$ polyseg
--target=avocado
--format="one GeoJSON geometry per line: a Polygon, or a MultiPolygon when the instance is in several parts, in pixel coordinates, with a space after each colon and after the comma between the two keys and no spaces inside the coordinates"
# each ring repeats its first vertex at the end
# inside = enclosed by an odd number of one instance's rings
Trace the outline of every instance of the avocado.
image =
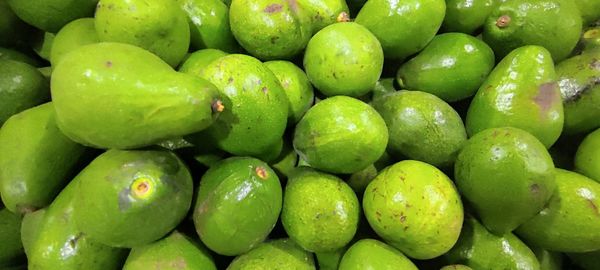
{"type": "Polygon", "coordinates": [[[600,214],[598,206],[600,202],[600,183],[577,173],[559,169],[555,170],[557,188],[549,202],[540,213],[524,223],[516,230],[516,234],[528,243],[549,250],[563,252],[587,252],[600,249],[600,214]]]}
{"type": "Polygon", "coordinates": [[[574,2],[580,12],[582,19],[583,26],[589,25],[600,19],[600,1],[594,0],[575,0],[574,2]]]}
{"type": "Polygon", "coordinates": [[[5,0],[18,17],[27,23],[46,32],[56,33],[66,24],[78,18],[89,17],[93,15],[98,0],[82,0],[78,1],[66,0],[30,0],[26,1],[18,0],[5,0]]]}
{"type": "Polygon", "coordinates": [[[23,216],[21,224],[20,233],[21,240],[24,252],[28,257],[32,257],[33,253],[32,253],[35,242],[40,235],[43,224],[47,210],[47,208],[43,208],[33,212],[27,213],[23,216]]]}
{"type": "Polygon", "coordinates": [[[389,270],[394,270],[398,269],[407,270],[418,270],[418,268],[401,252],[390,246],[384,243],[374,239],[362,239],[352,245],[345,253],[340,263],[339,270],[359,270],[366,269],[389,270]]]}
{"type": "Polygon", "coordinates": [[[579,39],[582,28],[581,15],[574,1],[568,0],[509,0],[497,5],[491,13],[484,24],[483,39],[494,51],[497,59],[501,59],[514,50],[525,45],[533,45],[544,46],[550,53],[554,61],[558,62],[566,58],[575,47],[579,39]]]}
{"type": "Polygon", "coordinates": [[[97,43],[80,47],[65,56],[55,68],[51,80],[51,90],[59,128],[70,138],[77,142],[99,148],[134,148],[150,145],[163,140],[199,131],[211,125],[219,112],[224,110],[219,99],[220,95],[215,86],[207,81],[191,75],[176,72],[158,57],[136,46],[120,43],[97,43]]]}
{"type": "Polygon", "coordinates": [[[312,33],[314,34],[323,28],[327,26],[343,20],[345,16],[348,16],[349,12],[348,6],[345,0],[297,0],[300,7],[306,10],[311,20],[312,26],[312,33]]]}
{"type": "Polygon", "coordinates": [[[55,67],[63,57],[65,55],[81,46],[100,42],[94,26],[94,18],[82,18],[73,21],[64,26],[55,36],[51,50],[50,59],[53,67],[55,67]]]}
{"type": "Polygon", "coordinates": [[[540,270],[559,270],[564,269],[563,264],[564,266],[563,259],[563,253],[556,252],[547,250],[533,246],[531,246],[531,250],[533,251],[537,258],[540,264],[540,270]]]}
{"type": "Polygon", "coordinates": [[[178,3],[185,12],[189,23],[191,44],[193,48],[200,49],[207,48],[220,50],[231,53],[239,51],[239,46],[231,31],[229,21],[229,8],[222,0],[177,0],[178,3]]]}
{"type": "Polygon", "coordinates": [[[446,10],[444,20],[441,27],[444,32],[459,32],[467,34],[473,34],[483,26],[488,16],[500,1],[496,0],[446,0],[446,10]]]}
{"type": "Polygon", "coordinates": [[[216,60],[222,57],[227,55],[228,53],[222,51],[217,49],[202,49],[189,54],[184,60],[178,69],[179,72],[191,74],[198,76],[200,76],[205,68],[211,63],[216,60]]]}
{"type": "Polygon", "coordinates": [[[395,81],[397,80],[394,78],[382,78],[378,80],[373,88],[371,101],[374,101],[388,94],[396,92],[395,81]]]}
{"type": "Polygon", "coordinates": [[[29,109],[13,116],[5,123],[0,131],[0,182],[0,192],[4,205],[12,212],[22,214],[47,206],[68,182],[68,176],[84,153],[85,147],[75,143],[64,136],[56,126],[54,109],[52,103],[48,103],[29,109]]]}
{"type": "Polygon", "coordinates": [[[575,171],[576,171],[600,183],[600,129],[597,129],[586,136],[579,146],[575,155],[574,163],[575,165],[575,171]]]}
{"type": "Polygon", "coordinates": [[[315,256],[317,260],[319,269],[322,270],[338,270],[339,268],[339,264],[343,256],[347,249],[347,247],[342,247],[342,248],[332,251],[315,253],[315,256]]]}
{"type": "Polygon", "coordinates": [[[562,101],[559,88],[556,82],[556,76],[553,62],[548,51],[541,46],[524,46],[514,50],[503,59],[493,70],[478,90],[469,107],[466,119],[466,125],[467,133],[472,136],[481,131],[489,128],[510,126],[522,129],[530,133],[536,137],[548,148],[557,140],[562,131],[564,119],[562,101]]]}
{"type": "Polygon", "coordinates": [[[50,94],[48,81],[44,77],[35,67],[26,63],[10,60],[0,59],[0,126],[11,116],[25,110],[45,102],[49,100],[50,94]]]}
{"type": "Polygon", "coordinates": [[[0,268],[5,269],[2,267],[10,266],[18,264],[23,257],[24,253],[23,247],[20,236],[21,234],[20,230],[21,226],[21,216],[13,213],[7,209],[1,209],[0,212],[0,268]]]}
{"type": "Polygon", "coordinates": [[[600,26],[596,26],[588,29],[583,33],[580,42],[583,44],[584,50],[592,50],[592,49],[600,47],[600,26]]]}
{"type": "Polygon", "coordinates": [[[278,60],[280,61],[270,61],[264,63],[273,73],[277,78],[286,94],[289,102],[289,107],[288,126],[296,124],[313,104],[314,98],[313,88],[304,71],[291,62],[278,60]]]}
{"type": "Polygon", "coordinates": [[[538,140],[530,134],[520,129],[509,127],[487,129],[470,138],[460,152],[456,161],[454,171],[456,184],[463,197],[469,201],[481,219],[483,225],[491,232],[500,235],[510,232],[539,213],[550,199],[556,187],[554,173],[554,166],[550,154],[538,140]]]}
{"type": "Polygon", "coordinates": [[[95,15],[95,27],[100,40],[106,42],[115,42],[131,44],[145,49],[158,56],[174,68],[184,57],[188,50],[190,42],[190,29],[185,12],[180,7],[176,0],[99,0],[95,15]]]}
{"type": "Polygon", "coordinates": [[[343,247],[351,241],[357,231],[360,208],[359,202],[353,190],[342,180],[336,176],[320,172],[307,167],[300,167],[291,174],[285,189],[281,217],[284,229],[292,240],[305,250],[312,252],[327,252],[334,251],[343,247]]]}
{"type": "Polygon", "coordinates": [[[382,156],[388,142],[388,131],[383,118],[369,105],[357,99],[344,96],[334,96],[326,99],[312,106],[296,126],[293,141],[294,148],[302,160],[303,158],[312,168],[332,173],[353,173],[364,169],[382,156]]]}
{"type": "Polygon", "coordinates": [[[365,27],[353,22],[342,22],[330,25],[317,32],[310,40],[306,48],[303,60],[304,69],[311,83],[325,96],[344,95],[355,97],[363,96],[371,91],[381,75],[383,67],[383,52],[380,44],[376,37],[365,27]]]}
{"type": "Polygon", "coordinates": [[[177,226],[186,215],[191,204],[192,198],[192,180],[187,168],[175,154],[167,151],[145,151],[141,150],[129,151],[111,149],[100,155],[79,173],[73,181],[79,181],[75,194],[73,210],[76,224],[81,231],[95,241],[115,247],[131,247],[143,245],[160,239],[177,226]]]}
{"type": "Polygon", "coordinates": [[[591,252],[583,253],[567,253],[567,255],[571,260],[572,262],[580,267],[585,270],[595,270],[600,269],[600,250],[591,252]]]}
{"type": "Polygon", "coordinates": [[[26,23],[21,20],[13,11],[9,5],[8,2],[3,0],[4,1],[0,1],[0,46],[5,47],[26,47],[31,40],[31,36],[35,31],[35,29],[26,23]]]}
{"type": "Polygon", "coordinates": [[[277,175],[267,164],[255,158],[245,157],[232,157],[218,162],[209,168],[200,181],[196,204],[193,217],[196,230],[202,241],[208,248],[219,254],[229,256],[239,255],[247,252],[265,240],[277,222],[282,206],[282,189],[277,175]]]}
{"type": "Polygon", "coordinates": [[[290,239],[279,239],[275,240],[271,240],[260,244],[248,252],[235,258],[227,268],[227,270],[241,270],[248,269],[259,270],[282,269],[307,270],[312,270],[316,269],[314,263],[313,255],[301,248],[290,239]]]}
{"type": "Polygon", "coordinates": [[[42,66],[40,62],[37,58],[33,58],[33,57],[22,52],[14,49],[0,47],[0,61],[5,60],[12,60],[25,63],[35,67],[37,67],[42,66]]]}
{"type": "Polygon", "coordinates": [[[454,102],[473,96],[492,70],[495,64],[494,54],[490,47],[481,40],[463,33],[446,33],[434,37],[432,41],[415,57],[402,65],[398,71],[397,76],[398,83],[402,89],[415,89],[433,94],[447,102],[454,102]]]}
{"type": "Polygon", "coordinates": [[[455,264],[453,265],[448,265],[441,268],[440,270],[471,270],[473,269],[469,267],[464,265],[459,264],[455,264]]]}

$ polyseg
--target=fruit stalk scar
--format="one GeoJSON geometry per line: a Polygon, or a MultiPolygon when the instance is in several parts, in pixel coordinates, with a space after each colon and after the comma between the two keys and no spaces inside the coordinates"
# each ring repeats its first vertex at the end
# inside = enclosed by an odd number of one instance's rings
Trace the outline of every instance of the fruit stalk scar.
{"type": "Polygon", "coordinates": [[[212,101],[211,106],[213,113],[216,112],[222,112],[225,108],[221,100],[217,99],[212,101]]]}
{"type": "Polygon", "coordinates": [[[258,176],[262,179],[264,180],[265,179],[268,177],[268,174],[265,168],[258,166],[260,167],[256,167],[255,171],[258,176]]]}
{"type": "Polygon", "coordinates": [[[131,189],[132,195],[133,195],[137,198],[142,198],[146,197],[150,194],[151,186],[149,179],[145,178],[137,178],[132,184],[131,189]]]}
{"type": "Polygon", "coordinates": [[[350,21],[350,17],[348,13],[346,12],[342,12],[337,16],[336,21],[339,22],[348,22],[350,21]]]}
{"type": "Polygon", "coordinates": [[[499,17],[496,22],[496,26],[500,28],[504,28],[508,27],[511,21],[511,17],[508,15],[503,15],[499,17]]]}

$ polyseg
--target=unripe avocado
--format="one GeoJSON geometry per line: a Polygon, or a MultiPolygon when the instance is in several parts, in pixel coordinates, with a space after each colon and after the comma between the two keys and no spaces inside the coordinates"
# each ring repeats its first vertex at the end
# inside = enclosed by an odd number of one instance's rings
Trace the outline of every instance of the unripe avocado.
{"type": "Polygon", "coordinates": [[[49,89],[47,80],[44,77],[35,67],[26,63],[2,59],[0,62],[0,126],[11,116],[25,110],[45,102],[49,99],[49,89]]]}
{"type": "Polygon", "coordinates": [[[29,0],[25,1],[21,0],[6,0],[16,15],[25,22],[42,30],[48,32],[56,33],[66,24],[78,18],[89,17],[93,15],[98,0],[29,0]]]}
{"type": "Polygon", "coordinates": [[[14,265],[19,263],[19,259],[24,255],[23,247],[20,236],[21,222],[21,216],[13,213],[6,209],[0,209],[0,268],[4,269],[4,267],[14,265]]]}
{"type": "Polygon", "coordinates": [[[587,135],[583,141],[582,141],[577,150],[574,161],[576,171],[600,183],[600,129],[597,130],[587,135]]]}
{"type": "Polygon", "coordinates": [[[352,245],[345,253],[340,263],[339,270],[361,270],[366,269],[389,270],[418,270],[418,268],[401,252],[390,246],[377,240],[371,239],[362,239],[352,245]]]}
{"type": "Polygon", "coordinates": [[[227,268],[227,270],[243,270],[247,269],[258,270],[284,269],[305,270],[312,270],[316,269],[314,263],[313,255],[299,247],[296,243],[289,239],[279,239],[275,240],[271,240],[260,244],[256,247],[248,252],[235,258],[227,268]]]}
{"type": "Polygon", "coordinates": [[[178,70],[180,72],[201,76],[203,71],[209,64],[218,59],[222,57],[227,55],[227,53],[217,49],[204,49],[193,52],[183,61],[178,70]]]}
{"type": "Polygon", "coordinates": [[[314,98],[313,88],[304,71],[289,61],[270,61],[264,63],[274,74],[278,79],[287,96],[289,103],[289,108],[288,125],[293,125],[297,123],[313,104],[314,98]]]}
{"type": "Polygon", "coordinates": [[[345,20],[348,15],[349,17],[349,9],[347,4],[345,0],[297,0],[300,7],[306,10],[311,20],[312,26],[312,30],[313,34],[317,32],[323,28],[334,23],[339,22],[345,20]]]}
{"type": "Polygon", "coordinates": [[[82,18],[73,21],[64,26],[56,35],[51,48],[50,59],[53,67],[55,67],[63,57],[63,56],[81,46],[100,42],[99,38],[96,32],[93,18],[82,18]]]}
{"type": "Polygon", "coordinates": [[[496,0],[446,0],[446,11],[442,27],[445,32],[460,32],[468,34],[472,34],[481,28],[484,24],[488,16],[492,11],[496,5],[500,1],[496,0]]]}
{"type": "Polygon", "coordinates": [[[589,25],[600,19],[600,1],[594,0],[576,0],[572,2],[574,2],[580,12],[582,19],[583,26],[589,25]]]}
{"type": "Polygon", "coordinates": [[[191,46],[197,49],[208,48],[222,50],[231,53],[238,51],[239,47],[231,31],[229,21],[229,8],[222,0],[177,0],[177,1],[186,14],[189,22],[191,46]]]}
{"type": "Polygon", "coordinates": [[[20,236],[24,251],[27,257],[32,257],[33,246],[41,233],[41,228],[43,228],[43,224],[45,217],[45,213],[47,212],[47,208],[44,208],[28,213],[23,216],[20,229],[21,233],[20,236]]]}

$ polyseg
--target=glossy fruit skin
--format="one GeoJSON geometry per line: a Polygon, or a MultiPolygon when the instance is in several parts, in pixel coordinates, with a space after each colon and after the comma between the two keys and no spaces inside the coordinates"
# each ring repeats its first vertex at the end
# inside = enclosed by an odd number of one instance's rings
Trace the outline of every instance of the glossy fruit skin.
{"type": "Polygon", "coordinates": [[[364,26],[370,30],[377,38],[381,43],[386,58],[403,61],[406,57],[418,52],[428,44],[438,31],[441,25],[445,15],[446,5],[444,0],[414,0],[397,2],[384,0],[372,0],[366,2],[356,17],[355,22],[364,26]]]}
{"type": "Polygon", "coordinates": [[[205,68],[211,63],[216,60],[229,54],[217,49],[203,49],[194,52],[189,55],[182,63],[178,69],[179,72],[200,76],[205,68]]]}
{"type": "Polygon", "coordinates": [[[323,28],[327,26],[335,23],[339,21],[340,14],[344,13],[349,14],[349,9],[347,4],[345,0],[298,0],[299,6],[307,11],[307,13],[311,20],[312,28],[312,33],[314,34],[323,28]]]}
{"type": "Polygon", "coordinates": [[[474,218],[467,216],[464,223],[460,238],[457,243],[449,252],[444,255],[444,259],[450,263],[459,263],[475,269],[504,270],[523,270],[521,269],[541,270],[539,263],[534,254],[521,240],[511,233],[500,236],[491,233],[474,218]]]}
{"type": "Polygon", "coordinates": [[[101,42],[96,32],[93,18],[82,18],[73,21],[64,26],[56,35],[51,48],[50,57],[52,65],[54,68],[65,55],[81,46],[101,42]]]}
{"type": "Polygon", "coordinates": [[[277,222],[282,206],[282,189],[278,178],[274,171],[265,163],[255,158],[245,157],[233,157],[220,161],[214,165],[202,176],[193,217],[196,230],[205,245],[218,254],[229,256],[239,255],[247,252],[265,240],[277,222]]]}
{"type": "Polygon", "coordinates": [[[553,62],[548,51],[542,47],[536,46],[525,46],[514,50],[499,63],[480,87],[469,107],[466,120],[467,133],[472,136],[481,131],[489,128],[509,126],[522,129],[534,135],[548,148],[557,140],[562,131],[564,118],[562,101],[557,83],[553,62]]]}
{"type": "Polygon", "coordinates": [[[488,16],[499,1],[495,0],[446,0],[446,10],[444,20],[442,26],[442,30],[446,32],[459,32],[468,34],[472,34],[483,26],[488,16]]]}
{"type": "Polygon", "coordinates": [[[20,235],[23,249],[27,257],[32,257],[33,251],[33,247],[35,243],[41,232],[40,228],[42,228],[46,213],[48,208],[44,208],[28,213],[24,215],[21,222],[20,235]]]}
{"type": "Polygon", "coordinates": [[[485,227],[492,232],[500,235],[510,232],[542,210],[552,195],[556,186],[554,176],[554,164],[548,152],[540,142],[530,134],[522,130],[510,127],[487,129],[470,138],[458,155],[454,170],[456,184],[462,195],[475,209],[485,227]]]}
{"type": "Polygon", "coordinates": [[[307,167],[299,167],[290,176],[285,190],[281,218],[284,228],[291,239],[304,249],[313,252],[329,252],[342,248],[352,240],[357,230],[360,209],[360,205],[355,193],[344,181],[335,176],[317,171],[307,167]]]}
{"type": "Polygon", "coordinates": [[[345,253],[340,263],[339,270],[354,270],[367,269],[390,270],[400,269],[407,270],[417,270],[418,268],[401,252],[390,246],[377,240],[371,239],[362,239],[352,245],[345,253]]]}
{"type": "Polygon", "coordinates": [[[254,269],[258,270],[281,269],[310,270],[316,269],[314,263],[313,255],[309,252],[302,249],[290,239],[279,239],[275,240],[270,240],[260,244],[248,252],[235,258],[227,268],[227,270],[233,270],[254,269]]]}
{"type": "Polygon", "coordinates": [[[167,151],[145,151],[141,150],[127,151],[111,149],[100,155],[78,174],[74,181],[80,181],[76,191],[74,207],[74,218],[78,227],[84,233],[97,242],[116,247],[131,247],[143,245],[158,240],[176,227],[186,215],[191,204],[192,196],[192,180],[187,168],[175,154],[167,151]]]}
{"type": "Polygon", "coordinates": [[[205,80],[186,74],[176,72],[158,57],[145,50],[131,45],[119,43],[97,43],[80,47],[64,57],[54,70],[51,82],[52,96],[57,116],[57,123],[62,132],[74,141],[99,148],[116,148],[120,149],[135,148],[153,144],[163,140],[200,131],[213,123],[219,112],[212,107],[220,95],[215,86],[205,80]]]}
{"type": "Polygon", "coordinates": [[[380,44],[376,37],[366,28],[359,24],[352,22],[343,22],[330,25],[317,32],[310,40],[306,48],[303,61],[306,74],[313,85],[326,96],[343,95],[358,97],[362,96],[370,92],[382,73],[383,65],[383,52],[380,44]]]}
{"type": "Polygon", "coordinates": [[[289,107],[288,126],[296,124],[314,103],[314,93],[313,88],[304,71],[289,61],[270,61],[264,63],[274,74],[277,78],[285,92],[289,102],[289,107]]]}
{"type": "Polygon", "coordinates": [[[586,136],[579,146],[575,155],[574,161],[575,169],[578,172],[600,183],[600,169],[598,165],[600,162],[600,129],[597,129],[586,136]]]}
{"type": "Polygon", "coordinates": [[[452,165],[459,151],[468,138],[462,120],[456,111],[449,105],[434,95],[424,92],[403,90],[386,95],[372,103],[374,107],[384,119],[389,132],[388,152],[397,157],[407,157],[411,159],[423,161],[438,167],[447,167],[452,165]]]}
{"type": "Polygon", "coordinates": [[[544,46],[551,54],[554,61],[558,62],[566,58],[571,52],[578,42],[582,27],[581,16],[574,1],[564,0],[508,0],[498,5],[492,12],[484,24],[483,39],[494,51],[497,59],[501,59],[515,49],[527,45],[533,45],[544,46]]]}
{"type": "Polygon", "coordinates": [[[222,0],[176,0],[187,15],[190,31],[191,44],[193,48],[200,49],[205,48],[216,49],[231,53],[238,51],[239,47],[231,31],[229,21],[229,8],[222,0]]]}
{"type": "Polygon", "coordinates": [[[59,31],[64,25],[78,18],[91,17],[94,13],[94,9],[98,0],[83,0],[79,1],[65,0],[35,0],[31,1],[11,0],[5,0],[17,16],[24,21],[29,24],[45,31],[55,33],[59,31]]]}
{"type": "Polygon", "coordinates": [[[23,246],[20,238],[21,220],[21,216],[13,213],[7,209],[0,209],[0,267],[10,266],[18,262],[18,261],[24,254],[23,246]]]}
{"type": "Polygon", "coordinates": [[[29,55],[27,55],[17,50],[13,49],[0,47],[0,61],[5,60],[13,60],[18,62],[22,62],[28,64],[32,66],[37,67],[41,66],[41,64],[39,60],[33,58],[29,55]]]}
{"type": "Polygon", "coordinates": [[[0,176],[0,192],[4,205],[12,212],[22,214],[47,206],[68,182],[68,176],[84,152],[86,148],[75,143],[62,134],[56,125],[53,103],[47,103],[24,111],[11,117],[0,130],[0,176]]]}
{"type": "Polygon", "coordinates": [[[353,173],[361,170],[373,163],[384,153],[388,140],[388,134],[386,125],[382,117],[372,107],[354,98],[343,96],[336,96],[324,100],[311,107],[296,126],[293,143],[294,148],[301,158],[305,160],[312,167],[329,173],[353,173]]]}
{"type": "Polygon", "coordinates": [[[464,214],[460,196],[451,180],[442,172],[433,166],[423,162],[412,160],[403,160],[382,170],[379,174],[367,187],[362,202],[366,218],[375,232],[387,243],[401,251],[409,257],[417,259],[428,259],[436,257],[445,253],[456,243],[460,233],[464,214]]]}
{"type": "Polygon", "coordinates": [[[492,70],[495,64],[494,54],[490,47],[482,41],[466,34],[458,33],[447,33],[436,36],[418,55],[402,65],[397,74],[397,79],[402,89],[412,89],[427,92],[435,95],[448,102],[453,102],[467,98],[475,94],[477,90],[492,70]]]}
{"type": "Polygon", "coordinates": [[[555,170],[557,188],[546,207],[537,215],[519,227],[516,232],[524,241],[548,250],[563,252],[587,252],[600,249],[600,215],[597,205],[600,205],[600,184],[580,174],[560,169],[555,170]]]}
{"type": "Polygon", "coordinates": [[[573,1],[577,7],[580,12],[582,19],[583,26],[586,26],[591,24],[600,19],[600,3],[599,1],[591,0],[575,0],[577,1],[573,1]]]}
{"type": "Polygon", "coordinates": [[[115,42],[131,44],[145,49],[158,56],[171,66],[176,67],[186,54],[190,43],[190,30],[186,15],[175,0],[100,0],[95,15],[95,27],[100,40],[106,42],[115,42]]]}
{"type": "Polygon", "coordinates": [[[0,62],[0,125],[4,123],[10,116],[45,102],[49,99],[49,93],[48,82],[36,68],[26,63],[2,59],[0,62]]]}

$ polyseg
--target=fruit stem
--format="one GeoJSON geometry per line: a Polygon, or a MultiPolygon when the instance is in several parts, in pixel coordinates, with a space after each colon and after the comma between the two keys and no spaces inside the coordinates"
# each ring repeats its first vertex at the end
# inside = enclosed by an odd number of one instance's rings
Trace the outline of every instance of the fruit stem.
{"type": "Polygon", "coordinates": [[[341,12],[337,17],[337,22],[348,22],[350,21],[350,17],[348,13],[346,12],[341,12]]]}
{"type": "Polygon", "coordinates": [[[508,27],[511,21],[511,17],[508,15],[502,15],[497,19],[496,24],[497,27],[502,28],[508,27]]]}
{"type": "Polygon", "coordinates": [[[212,104],[211,102],[211,107],[213,112],[222,112],[225,108],[221,100],[217,99],[215,100],[213,100],[212,104]]]}

